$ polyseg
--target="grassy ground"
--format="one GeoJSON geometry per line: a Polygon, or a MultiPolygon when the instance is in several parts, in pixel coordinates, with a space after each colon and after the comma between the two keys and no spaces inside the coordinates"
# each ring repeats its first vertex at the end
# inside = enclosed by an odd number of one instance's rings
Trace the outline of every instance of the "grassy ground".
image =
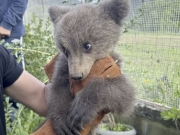
{"type": "Polygon", "coordinates": [[[139,33],[132,32],[123,35],[116,50],[120,52],[124,59],[124,70],[132,79],[137,88],[138,97],[143,98],[165,104],[171,106],[179,108],[180,104],[180,100],[175,95],[180,88],[180,35],[176,34],[165,34],[157,33],[159,34],[147,33],[139,33]]]}

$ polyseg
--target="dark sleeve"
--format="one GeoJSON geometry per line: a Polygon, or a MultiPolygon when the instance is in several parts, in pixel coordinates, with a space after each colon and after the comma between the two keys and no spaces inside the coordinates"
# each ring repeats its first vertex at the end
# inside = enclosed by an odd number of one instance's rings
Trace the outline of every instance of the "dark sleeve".
{"type": "Polygon", "coordinates": [[[1,44],[0,46],[0,61],[1,61],[0,63],[2,63],[2,65],[0,65],[2,69],[3,81],[3,86],[4,88],[7,87],[11,85],[19,78],[23,71],[23,69],[16,61],[14,57],[15,56],[13,56],[9,53],[7,49],[5,49],[1,44]]]}
{"type": "Polygon", "coordinates": [[[3,21],[1,22],[1,26],[6,29],[8,30],[12,30],[12,27],[17,25],[19,21],[21,21],[23,17],[23,15],[26,9],[27,5],[27,0],[13,0],[15,1],[11,0],[13,1],[11,5],[8,9],[6,13],[5,13],[3,17],[3,21]]]}

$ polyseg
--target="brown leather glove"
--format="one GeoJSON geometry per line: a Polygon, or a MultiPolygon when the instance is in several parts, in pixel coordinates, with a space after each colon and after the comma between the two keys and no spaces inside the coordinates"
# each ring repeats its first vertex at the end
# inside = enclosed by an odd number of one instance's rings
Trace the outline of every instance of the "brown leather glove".
{"type": "MultiPolygon", "coordinates": [[[[89,80],[96,77],[97,78],[113,78],[118,77],[121,73],[120,69],[116,64],[114,60],[109,56],[108,57],[101,59],[95,62],[92,67],[89,75],[84,80],[80,81],[75,81],[71,79],[70,78],[71,90],[72,93],[75,97],[75,94],[81,90],[87,84],[89,80]]],[[[43,125],[42,127],[32,134],[33,135],[56,135],[53,130],[52,127],[51,120],[47,120],[43,125]]],[[[103,111],[101,112],[99,112],[97,118],[92,122],[84,127],[84,130],[80,131],[80,134],[83,135],[88,135],[89,133],[92,129],[94,127],[99,123],[107,112],[103,111]]],[[[57,58],[58,55],[56,55],[53,60],[46,64],[45,69],[47,76],[48,74],[49,79],[51,79],[54,69],[55,62],[57,58]]]]}

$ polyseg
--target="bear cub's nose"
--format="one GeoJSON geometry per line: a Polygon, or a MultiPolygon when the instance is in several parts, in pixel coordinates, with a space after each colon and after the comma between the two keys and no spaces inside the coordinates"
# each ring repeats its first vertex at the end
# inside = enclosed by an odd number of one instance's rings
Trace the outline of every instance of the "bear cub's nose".
{"type": "Polygon", "coordinates": [[[71,78],[74,80],[80,80],[84,77],[83,76],[82,74],[75,74],[71,75],[71,78]]]}

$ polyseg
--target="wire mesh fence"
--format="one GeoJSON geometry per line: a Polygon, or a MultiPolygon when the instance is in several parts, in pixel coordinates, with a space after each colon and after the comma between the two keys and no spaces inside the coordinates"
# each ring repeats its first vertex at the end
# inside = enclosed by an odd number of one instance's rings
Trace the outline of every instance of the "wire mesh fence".
{"type": "MultiPolygon", "coordinates": [[[[118,45],[117,50],[120,52],[124,59],[124,71],[130,76],[137,88],[137,97],[160,103],[173,107],[180,108],[180,42],[180,0],[130,0],[131,4],[131,12],[128,19],[128,23],[125,30],[118,45]]],[[[31,20],[33,11],[38,17],[44,18],[48,18],[48,8],[53,5],[69,4],[73,5],[78,3],[79,4],[87,1],[85,0],[44,0],[30,0],[29,3],[25,18],[25,24],[31,20]]]]}
{"type": "Polygon", "coordinates": [[[132,77],[133,81],[137,88],[138,97],[167,105],[173,107],[180,108],[180,100],[179,96],[180,84],[180,7],[180,0],[131,0],[131,13],[129,17],[129,23],[131,27],[126,34],[124,33],[118,48],[121,53],[125,59],[124,69],[128,72],[130,77],[132,77]]]}

